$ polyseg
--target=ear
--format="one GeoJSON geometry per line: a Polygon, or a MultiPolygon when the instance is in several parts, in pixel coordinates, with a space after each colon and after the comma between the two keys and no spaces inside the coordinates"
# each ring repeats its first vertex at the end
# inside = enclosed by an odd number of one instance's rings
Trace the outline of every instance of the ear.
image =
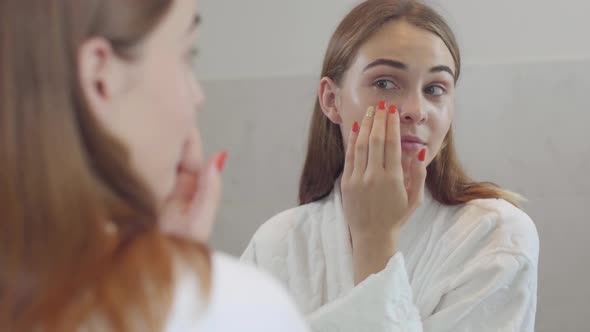
{"type": "Polygon", "coordinates": [[[123,74],[119,59],[115,53],[109,41],[103,38],[96,37],[88,40],[83,43],[78,50],[78,76],[82,91],[90,110],[100,120],[104,120],[105,116],[109,115],[113,110],[121,91],[123,74]]]}
{"type": "Polygon", "coordinates": [[[325,116],[331,120],[335,124],[342,124],[342,118],[339,111],[340,107],[339,87],[337,85],[333,80],[327,77],[323,77],[320,81],[318,92],[318,97],[320,105],[325,116]]]}

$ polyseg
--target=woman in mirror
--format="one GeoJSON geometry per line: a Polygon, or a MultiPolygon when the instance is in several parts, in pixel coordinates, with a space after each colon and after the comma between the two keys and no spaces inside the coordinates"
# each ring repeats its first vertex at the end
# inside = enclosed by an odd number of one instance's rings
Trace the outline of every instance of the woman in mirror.
{"type": "Polygon", "coordinates": [[[461,68],[460,52],[454,34],[441,15],[428,6],[412,0],[369,0],[358,5],[342,21],[330,40],[324,60],[316,105],[313,113],[306,159],[299,187],[300,206],[280,213],[261,226],[241,258],[271,272],[286,285],[302,311],[308,314],[313,330],[321,331],[534,331],[539,241],[534,223],[518,206],[519,196],[495,185],[470,179],[459,163],[452,132],[456,90],[461,68]]]}

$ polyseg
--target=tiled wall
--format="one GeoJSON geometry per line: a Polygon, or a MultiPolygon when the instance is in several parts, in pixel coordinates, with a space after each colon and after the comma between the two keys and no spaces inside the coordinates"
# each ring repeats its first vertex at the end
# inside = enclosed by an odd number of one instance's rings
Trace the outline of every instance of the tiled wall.
{"type": "MultiPolygon", "coordinates": [[[[460,156],[470,173],[478,179],[492,181],[524,194],[529,200],[525,208],[537,225],[541,240],[541,251],[537,331],[586,331],[590,302],[590,238],[590,176],[587,171],[590,166],[590,60],[494,65],[473,65],[466,68],[459,84],[455,126],[460,156]]],[[[199,121],[206,148],[210,152],[226,148],[230,154],[224,177],[224,198],[219,220],[212,242],[216,249],[239,255],[258,226],[274,214],[296,204],[297,186],[306,144],[309,118],[315,97],[317,76],[208,81],[203,82],[208,101],[199,121]]]]}

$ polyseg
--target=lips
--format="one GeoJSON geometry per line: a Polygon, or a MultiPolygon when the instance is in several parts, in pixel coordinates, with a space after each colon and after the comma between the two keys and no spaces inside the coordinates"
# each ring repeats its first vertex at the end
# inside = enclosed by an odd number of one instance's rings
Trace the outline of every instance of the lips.
{"type": "Polygon", "coordinates": [[[401,137],[401,143],[402,151],[405,152],[416,152],[425,147],[426,147],[426,143],[418,137],[416,136],[409,135],[405,135],[401,137]]]}

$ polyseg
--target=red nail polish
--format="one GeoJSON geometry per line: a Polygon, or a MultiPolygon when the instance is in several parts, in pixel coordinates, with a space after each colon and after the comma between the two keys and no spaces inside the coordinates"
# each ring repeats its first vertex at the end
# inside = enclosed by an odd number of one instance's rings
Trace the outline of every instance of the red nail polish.
{"type": "Polygon", "coordinates": [[[386,106],[385,101],[380,101],[378,105],[378,109],[381,110],[385,110],[386,108],[386,106]]]}
{"type": "Polygon", "coordinates": [[[226,159],[227,159],[228,155],[228,153],[224,151],[225,152],[220,153],[215,163],[216,163],[216,167],[219,172],[222,172],[224,168],[226,159]]]}
{"type": "Polygon", "coordinates": [[[425,162],[426,153],[426,149],[423,149],[419,152],[418,159],[423,162],[424,160],[425,162]]]}
{"type": "Polygon", "coordinates": [[[354,133],[358,133],[360,129],[359,125],[357,121],[355,121],[353,125],[353,128],[352,129],[354,133]]]}
{"type": "Polygon", "coordinates": [[[397,112],[397,108],[396,105],[391,105],[389,108],[389,113],[392,114],[396,113],[397,112]]]}

